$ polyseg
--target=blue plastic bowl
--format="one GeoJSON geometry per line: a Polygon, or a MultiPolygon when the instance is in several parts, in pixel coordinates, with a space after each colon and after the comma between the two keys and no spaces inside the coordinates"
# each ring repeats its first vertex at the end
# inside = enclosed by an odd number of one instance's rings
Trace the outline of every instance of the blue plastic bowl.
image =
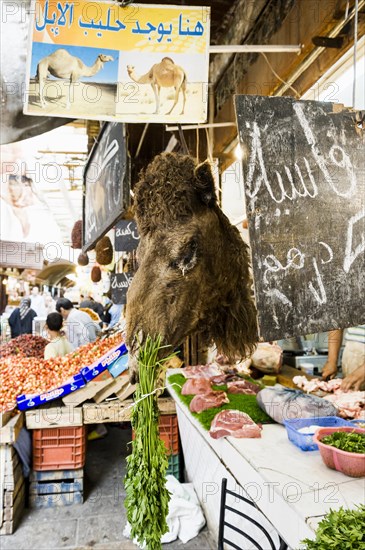
{"type": "Polygon", "coordinates": [[[308,434],[299,433],[299,429],[313,425],[320,427],[330,427],[353,426],[353,422],[342,419],[341,417],[330,416],[328,417],[306,418],[301,418],[284,420],[284,424],[286,428],[289,440],[303,451],[311,451],[318,450],[318,445],[312,441],[314,433],[308,434]]]}

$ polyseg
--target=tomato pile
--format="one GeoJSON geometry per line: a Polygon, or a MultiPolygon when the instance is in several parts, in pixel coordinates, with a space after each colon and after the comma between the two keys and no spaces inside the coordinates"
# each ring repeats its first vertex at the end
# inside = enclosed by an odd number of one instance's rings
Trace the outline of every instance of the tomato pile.
{"type": "Polygon", "coordinates": [[[44,357],[44,349],[48,342],[46,339],[40,336],[28,334],[24,334],[15,338],[4,344],[0,345],[0,358],[16,355],[28,357],[36,357],[40,359],[44,357]]]}
{"type": "Polygon", "coordinates": [[[25,357],[21,355],[14,356],[9,356],[2,360],[0,366],[0,411],[13,409],[16,405],[16,397],[23,394],[39,394],[48,391],[61,385],[69,378],[78,373],[83,367],[91,365],[94,361],[101,357],[111,349],[121,342],[122,338],[120,334],[117,334],[108,338],[84,345],[74,351],[63,357],[58,357],[47,360],[30,357],[25,357]]]}

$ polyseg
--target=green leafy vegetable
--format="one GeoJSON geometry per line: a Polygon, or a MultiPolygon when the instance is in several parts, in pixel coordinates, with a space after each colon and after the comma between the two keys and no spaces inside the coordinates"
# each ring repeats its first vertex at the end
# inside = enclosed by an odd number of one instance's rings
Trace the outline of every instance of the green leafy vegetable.
{"type": "Polygon", "coordinates": [[[330,435],[321,438],[321,442],[327,445],[332,446],[344,451],[356,453],[365,453],[365,435],[360,433],[352,432],[335,432],[330,435]]]}
{"type": "Polygon", "coordinates": [[[156,387],[164,363],[176,354],[172,354],[162,360],[159,359],[160,350],[165,346],[161,346],[161,336],[153,340],[149,336],[145,344],[140,350],[138,358],[139,370],[139,382],[137,386],[135,397],[136,404],[133,409],[132,424],[136,436],[132,444],[132,454],[127,457],[127,473],[125,479],[127,518],[131,526],[131,535],[132,539],[136,538],[141,545],[145,542],[147,550],[161,550],[161,536],[168,531],[166,520],[170,495],[166,487],[166,473],[168,466],[165,444],[159,439],[158,420],[158,411],[156,387]]]}
{"type": "MultiPolygon", "coordinates": [[[[257,403],[256,395],[235,394],[227,393],[227,396],[230,402],[221,406],[205,410],[199,413],[190,413],[195,417],[196,417],[205,429],[209,430],[211,426],[212,421],[217,413],[223,410],[238,410],[244,412],[249,415],[254,422],[259,423],[275,423],[265,412],[261,410],[257,403]]],[[[172,374],[168,379],[171,384],[176,384],[173,387],[182,402],[188,406],[189,406],[194,396],[192,395],[182,395],[181,392],[182,387],[186,381],[186,378],[181,374],[172,374]]],[[[212,385],[213,390],[227,391],[227,386],[222,385],[218,386],[212,385]]]]}
{"type": "Polygon", "coordinates": [[[365,546],[365,505],[360,505],[354,510],[347,510],[342,507],[338,510],[330,510],[319,524],[316,534],[315,540],[306,539],[302,541],[306,550],[332,550],[336,549],[347,550],[364,550],[365,546]]]}

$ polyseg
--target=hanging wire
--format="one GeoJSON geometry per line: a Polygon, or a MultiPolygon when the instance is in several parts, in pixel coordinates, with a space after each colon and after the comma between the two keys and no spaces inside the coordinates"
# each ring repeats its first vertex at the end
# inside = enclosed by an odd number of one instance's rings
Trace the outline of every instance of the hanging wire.
{"type": "Polygon", "coordinates": [[[198,164],[199,162],[199,132],[199,128],[196,128],[196,157],[198,164]]]}
{"type": "Polygon", "coordinates": [[[345,17],[344,21],[346,22],[348,18],[349,10],[350,0],[347,0],[347,2],[345,12],[345,17]]]}
{"type": "Polygon", "coordinates": [[[276,78],[284,84],[288,86],[295,94],[297,99],[300,99],[300,95],[296,89],[292,86],[290,85],[284,80],[279,76],[272,66],[267,57],[265,53],[261,52],[260,52],[272,72],[276,78]]]}
{"type": "Polygon", "coordinates": [[[355,0],[355,4],[354,27],[354,42],[353,65],[353,80],[352,103],[352,107],[355,108],[356,94],[356,75],[357,53],[357,45],[358,23],[358,0],[355,0]]]}
{"type": "Polygon", "coordinates": [[[177,124],[178,128],[179,135],[180,139],[184,154],[188,155],[190,154],[183,132],[181,124],[177,124]]]}
{"type": "Polygon", "coordinates": [[[209,135],[208,128],[205,128],[206,135],[207,147],[208,158],[209,162],[213,163],[213,155],[212,153],[210,140],[209,135]]]}

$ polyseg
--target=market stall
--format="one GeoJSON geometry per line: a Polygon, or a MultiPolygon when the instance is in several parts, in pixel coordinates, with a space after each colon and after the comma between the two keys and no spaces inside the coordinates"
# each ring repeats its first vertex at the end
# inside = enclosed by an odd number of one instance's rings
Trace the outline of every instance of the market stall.
{"type": "MultiPolygon", "coordinates": [[[[193,489],[199,497],[214,542],[193,542],[191,548],[223,548],[223,480],[228,478],[228,487],[248,500],[230,499],[227,518],[234,525],[232,510],[243,513],[247,545],[233,532],[237,549],[267,548],[261,528],[271,536],[271,550],[310,548],[322,518],[342,507],[351,514],[363,503],[365,470],[365,432],[355,421],[364,418],[365,392],[345,393],[340,380],[320,381],[319,375],[332,376],[342,364],[342,356],[313,346],[311,336],[338,328],[338,348],[346,327],[360,327],[360,345],[365,343],[364,273],[364,179],[363,146],[365,126],[361,61],[365,42],[364,0],[315,0],[309,4],[302,0],[227,0],[156,5],[148,1],[100,1],[3,0],[5,8],[1,32],[8,46],[1,60],[1,157],[0,313],[7,319],[14,305],[19,322],[36,313],[32,327],[18,336],[6,321],[1,328],[0,376],[0,535],[13,535],[28,503],[33,512],[50,507],[55,519],[43,544],[56,547],[124,548],[127,536],[150,550],[160,549],[163,537],[178,533],[171,526],[168,473],[192,484],[185,497],[199,517],[194,534],[179,539],[183,542],[195,537],[205,522],[193,489]],[[109,516],[100,512],[108,498],[102,500],[89,526],[74,517],[93,508],[94,501],[76,511],[87,500],[86,467],[88,444],[107,433],[111,423],[121,450],[111,489],[122,489],[122,500],[109,516]],[[66,528],[57,541],[51,540],[58,518],[56,508],[70,505],[74,545],[66,528]],[[91,338],[75,342],[71,327],[74,315],[89,319],[81,324],[91,338]],[[306,339],[306,346],[283,356],[279,341],[306,339]],[[282,403],[296,401],[294,417],[309,421],[291,428],[282,403]],[[58,326],[43,328],[57,296],[67,301],[57,308],[58,326]],[[113,520],[128,527],[113,540],[107,537],[113,520]],[[29,311],[41,300],[43,313],[29,311]],[[98,521],[107,533],[92,531],[98,521]],[[46,345],[57,354],[46,359],[46,345]],[[123,310],[126,316],[123,328],[118,323],[123,310]],[[332,77],[339,67],[342,80],[332,77]]],[[[44,521],[39,514],[35,523],[35,541],[7,537],[8,548],[37,546],[44,521]]],[[[365,508],[360,507],[361,521],[354,524],[354,550],[363,533],[365,508]]],[[[360,389],[362,377],[350,378],[362,365],[355,362],[346,383],[360,389]]],[[[102,448],[110,466],[111,442],[102,448]]]]}

